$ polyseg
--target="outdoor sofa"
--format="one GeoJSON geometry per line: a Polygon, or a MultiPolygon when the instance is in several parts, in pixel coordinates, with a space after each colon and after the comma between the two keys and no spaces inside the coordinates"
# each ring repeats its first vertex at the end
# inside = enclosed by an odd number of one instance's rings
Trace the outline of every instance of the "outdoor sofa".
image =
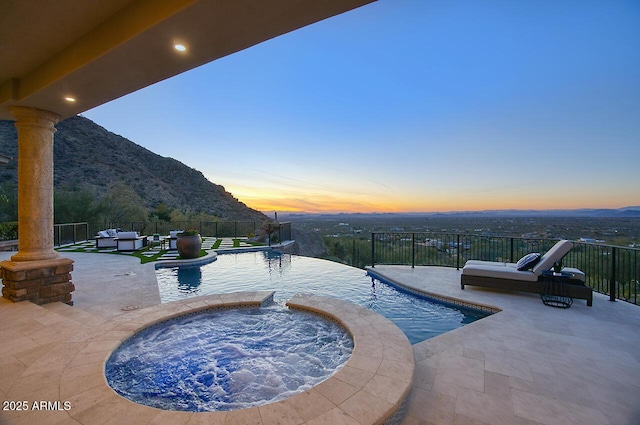
{"type": "MultiPolygon", "coordinates": [[[[560,240],[550,250],[536,260],[534,254],[529,254],[521,259],[518,263],[507,263],[472,260],[467,261],[462,269],[461,282],[461,289],[464,290],[466,285],[484,287],[503,290],[530,292],[542,294],[547,276],[543,276],[543,272],[547,272],[571,250],[573,245],[570,241],[560,240]],[[527,259],[534,259],[532,267],[528,268],[525,263],[527,259]]],[[[568,297],[586,300],[588,306],[592,306],[592,289],[584,285],[584,273],[577,269],[564,267],[563,272],[573,273],[573,278],[569,279],[565,287],[568,297]]]]}
{"type": "Polygon", "coordinates": [[[96,248],[100,249],[105,248],[117,248],[117,243],[115,239],[117,234],[117,229],[107,229],[98,232],[98,236],[95,237],[96,243],[96,248]]]}
{"type": "Polygon", "coordinates": [[[117,251],[134,251],[139,250],[146,246],[147,238],[146,236],[139,236],[137,232],[118,232],[115,239],[117,246],[117,251]]]}

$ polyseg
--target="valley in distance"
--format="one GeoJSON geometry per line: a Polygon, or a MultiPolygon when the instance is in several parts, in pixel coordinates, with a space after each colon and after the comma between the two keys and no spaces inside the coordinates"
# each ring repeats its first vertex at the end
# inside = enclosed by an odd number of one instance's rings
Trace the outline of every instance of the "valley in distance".
{"type": "Polygon", "coordinates": [[[562,239],[628,247],[640,248],[640,206],[615,209],[598,209],[525,211],[517,210],[441,213],[354,213],[332,214],[290,213],[278,212],[278,220],[283,221],[291,221],[294,228],[317,233],[324,239],[351,237],[359,239],[368,239],[371,232],[419,232],[461,234],[481,236],[562,239]]]}

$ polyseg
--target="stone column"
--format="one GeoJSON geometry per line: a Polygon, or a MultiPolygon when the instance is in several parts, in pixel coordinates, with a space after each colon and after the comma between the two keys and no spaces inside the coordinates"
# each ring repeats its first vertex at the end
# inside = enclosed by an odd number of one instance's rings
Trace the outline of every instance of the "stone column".
{"type": "Polygon", "coordinates": [[[59,116],[50,112],[27,107],[15,106],[8,108],[17,120],[15,124],[18,130],[18,252],[11,257],[11,261],[0,262],[0,273],[4,286],[2,290],[3,296],[13,301],[29,300],[38,304],[56,301],[61,301],[71,304],[71,293],[75,288],[70,281],[73,261],[62,257],[53,249],[53,135],[56,130],[54,126],[59,121],[59,116]]]}
{"type": "Polygon", "coordinates": [[[18,252],[10,258],[14,261],[30,261],[56,258],[60,255],[53,249],[53,136],[56,130],[54,126],[59,121],[59,116],[50,112],[24,107],[9,107],[10,111],[17,120],[15,124],[18,130],[18,225],[19,231],[18,252]]]}

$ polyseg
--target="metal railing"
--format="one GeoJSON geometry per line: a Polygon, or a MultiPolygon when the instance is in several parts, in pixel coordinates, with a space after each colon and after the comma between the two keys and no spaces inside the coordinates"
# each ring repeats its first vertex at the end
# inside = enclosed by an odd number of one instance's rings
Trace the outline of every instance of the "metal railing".
{"type": "Polygon", "coordinates": [[[197,229],[203,235],[215,237],[243,237],[255,235],[257,230],[260,229],[261,223],[252,221],[176,221],[172,222],[160,221],[155,221],[151,222],[117,222],[91,223],[90,235],[95,235],[99,231],[107,229],[122,229],[126,231],[135,231],[142,235],[149,234],[168,234],[173,230],[182,230],[192,228],[197,229]]]}
{"type": "MultiPolygon", "coordinates": [[[[156,222],[129,222],[117,223],[113,222],[96,224],[87,222],[58,224],[54,224],[54,246],[69,244],[90,239],[97,235],[98,231],[108,229],[122,229],[126,231],[137,231],[140,235],[159,234],[168,234],[172,230],[195,228],[203,235],[219,238],[226,237],[248,237],[256,235],[264,225],[260,222],[246,221],[217,221],[213,222],[197,221],[184,221],[170,222],[158,221],[156,222]]],[[[280,242],[291,240],[291,222],[282,222],[278,224],[270,223],[266,227],[269,245],[273,242],[280,242]]]]}
{"type": "Polygon", "coordinates": [[[291,222],[280,222],[279,224],[278,233],[279,241],[281,242],[288,241],[292,241],[291,222]]]}
{"type": "MultiPolygon", "coordinates": [[[[526,254],[532,252],[544,253],[558,241],[549,239],[534,239],[441,233],[433,233],[375,232],[371,238],[371,265],[380,264],[392,264],[418,266],[441,266],[461,268],[467,260],[471,259],[487,261],[514,262],[526,254]]],[[[574,247],[562,260],[563,266],[577,268],[586,274],[586,285],[601,293],[609,295],[610,300],[620,299],[635,304],[640,304],[640,249],[593,243],[574,242],[574,247]]]]}
{"type": "Polygon", "coordinates": [[[91,234],[89,231],[89,224],[86,222],[75,223],[54,224],[54,246],[58,246],[75,243],[81,241],[88,240],[91,234]]]}

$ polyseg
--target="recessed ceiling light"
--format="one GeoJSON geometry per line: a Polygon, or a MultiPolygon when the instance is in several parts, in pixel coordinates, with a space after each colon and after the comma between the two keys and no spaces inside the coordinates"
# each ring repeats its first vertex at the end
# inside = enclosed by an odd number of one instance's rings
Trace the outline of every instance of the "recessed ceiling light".
{"type": "Polygon", "coordinates": [[[177,50],[181,52],[186,51],[186,46],[185,46],[182,44],[175,44],[174,47],[177,50]]]}
{"type": "Polygon", "coordinates": [[[64,98],[67,102],[74,102],[77,100],[74,97],[68,96],[64,98]]]}

